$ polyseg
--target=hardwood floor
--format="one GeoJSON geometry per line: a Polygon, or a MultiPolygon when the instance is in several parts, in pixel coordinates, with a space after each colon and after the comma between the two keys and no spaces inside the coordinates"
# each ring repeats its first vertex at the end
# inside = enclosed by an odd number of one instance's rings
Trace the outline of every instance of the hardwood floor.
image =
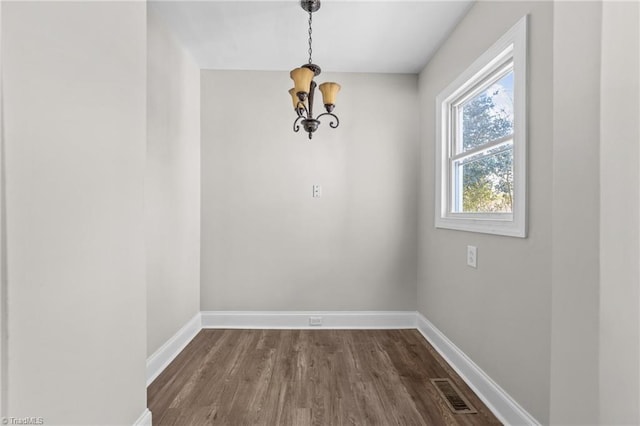
{"type": "Polygon", "coordinates": [[[152,413],[154,425],[372,425],[492,425],[500,423],[416,330],[202,330],[185,349],[148,388],[148,406],[152,413]],[[453,414],[430,382],[430,378],[451,378],[477,410],[478,414],[453,414]]]}

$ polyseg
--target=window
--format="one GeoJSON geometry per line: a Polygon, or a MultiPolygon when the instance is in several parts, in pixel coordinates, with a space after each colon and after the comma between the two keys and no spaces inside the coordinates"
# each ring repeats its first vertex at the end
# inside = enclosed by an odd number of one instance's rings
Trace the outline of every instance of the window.
{"type": "Polygon", "coordinates": [[[526,237],[526,15],[437,97],[436,178],[436,208],[435,227],[520,237],[526,237]]]}

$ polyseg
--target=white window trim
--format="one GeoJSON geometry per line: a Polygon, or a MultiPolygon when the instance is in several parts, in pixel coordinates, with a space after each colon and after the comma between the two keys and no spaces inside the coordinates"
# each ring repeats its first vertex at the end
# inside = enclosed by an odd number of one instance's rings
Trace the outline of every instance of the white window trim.
{"type": "Polygon", "coordinates": [[[437,96],[436,103],[435,212],[435,227],[524,238],[527,233],[526,156],[527,148],[526,99],[527,77],[527,16],[524,16],[505,34],[456,79],[437,96]],[[449,141],[448,110],[452,101],[478,81],[478,77],[495,68],[497,63],[504,63],[505,57],[513,55],[514,85],[514,99],[513,166],[514,180],[513,213],[453,213],[449,211],[449,141]]]}

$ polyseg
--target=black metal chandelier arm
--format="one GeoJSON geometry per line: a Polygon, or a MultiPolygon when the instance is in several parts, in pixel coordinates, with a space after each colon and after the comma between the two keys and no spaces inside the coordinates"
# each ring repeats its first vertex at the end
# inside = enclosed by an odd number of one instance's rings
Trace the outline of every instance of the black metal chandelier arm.
{"type": "Polygon", "coordinates": [[[301,120],[305,119],[306,118],[302,115],[299,115],[295,120],[293,124],[293,128],[294,132],[298,132],[300,129],[300,125],[297,123],[301,120]]]}
{"type": "Polygon", "coordinates": [[[299,101],[296,107],[296,113],[297,113],[299,117],[309,117],[310,115],[308,110],[304,102],[300,101],[299,101]]]}
{"type": "Polygon", "coordinates": [[[335,114],[326,112],[328,113],[326,113],[320,114],[316,119],[320,120],[319,119],[324,116],[329,116],[333,118],[331,121],[329,122],[329,126],[334,129],[338,127],[339,125],[339,120],[337,116],[335,114]],[[334,120],[333,119],[335,119],[335,123],[334,124],[334,120]]]}

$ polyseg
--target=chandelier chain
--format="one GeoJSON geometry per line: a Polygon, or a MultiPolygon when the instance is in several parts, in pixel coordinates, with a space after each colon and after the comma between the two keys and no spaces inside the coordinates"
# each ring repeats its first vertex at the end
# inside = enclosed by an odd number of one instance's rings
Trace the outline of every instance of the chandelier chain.
{"type": "Polygon", "coordinates": [[[312,64],[312,13],[310,9],[309,14],[309,18],[308,20],[309,28],[308,32],[309,36],[308,40],[309,48],[308,50],[309,56],[308,64],[312,64]]]}

